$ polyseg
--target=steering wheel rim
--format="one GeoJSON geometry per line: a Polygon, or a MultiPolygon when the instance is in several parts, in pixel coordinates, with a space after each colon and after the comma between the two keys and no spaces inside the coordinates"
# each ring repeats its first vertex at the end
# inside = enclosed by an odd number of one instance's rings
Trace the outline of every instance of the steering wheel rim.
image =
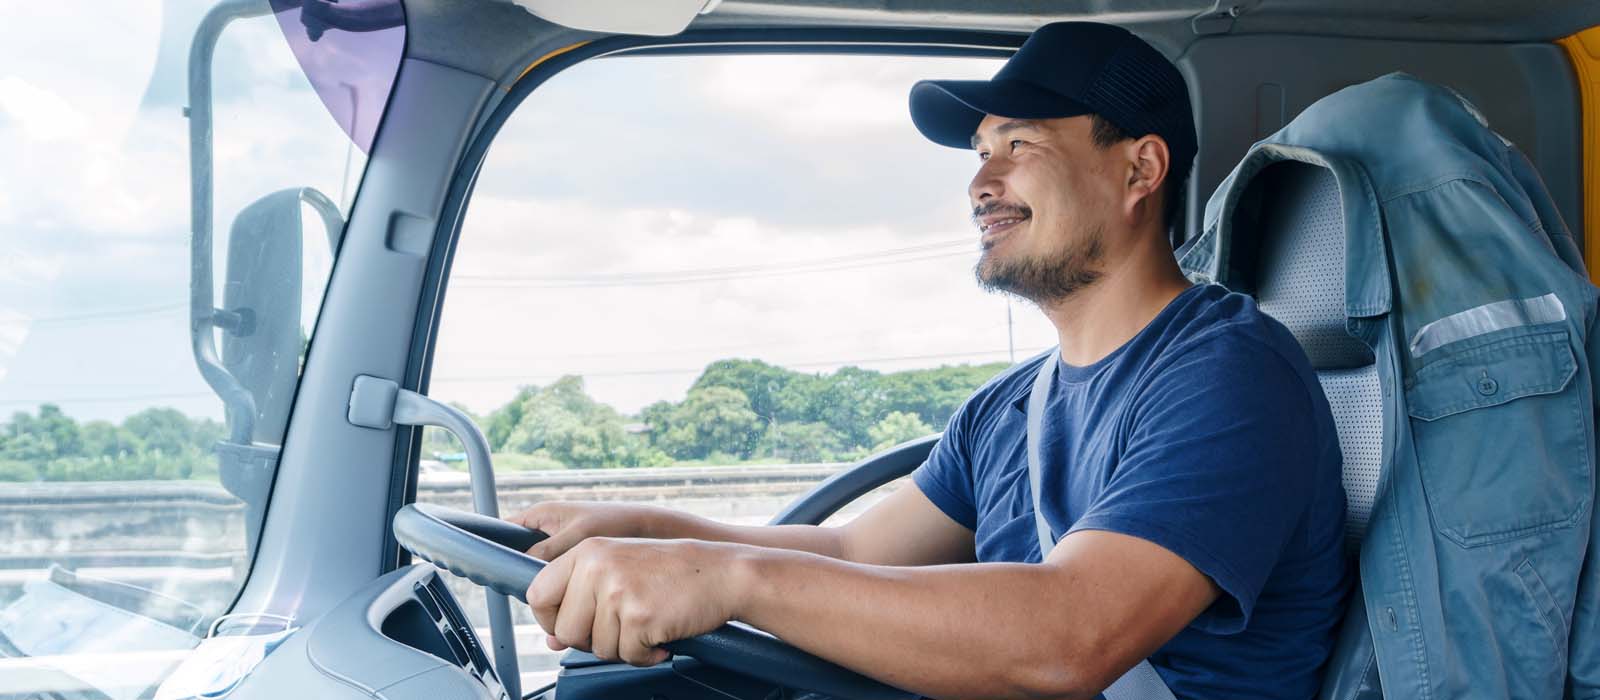
{"type": "MultiPolygon", "coordinates": [[[[546,563],[522,552],[544,538],[543,534],[503,520],[429,504],[409,504],[402,507],[393,520],[393,531],[399,544],[418,557],[477,584],[525,602],[526,591],[546,563]]],[[[731,622],[708,633],[662,645],[671,653],[694,658],[708,665],[744,674],[784,687],[797,688],[853,700],[911,700],[915,695],[884,684],[803,651],[757,629],[731,622]]]]}

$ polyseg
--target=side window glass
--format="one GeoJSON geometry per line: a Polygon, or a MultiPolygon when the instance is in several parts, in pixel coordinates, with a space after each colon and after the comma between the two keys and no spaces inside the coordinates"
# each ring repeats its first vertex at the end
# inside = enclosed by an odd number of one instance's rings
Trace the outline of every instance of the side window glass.
{"type": "MultiPolygon", "coordinates": [[[[6,244],[0,254],[0,531],[0,663],[7,697],[146,698],[233,602],[247,575],[290,407],[342,230],[366,161],[364,149],[319,96],[295,55],[312,56],[350,33],[328,27],[321,45],[291,47],[283,27],[299,25],[297,2],[282,25],[268,1],[215,3],[130,2],[41,6],[0,21],[0,226],[6,244]],[[191,91],[190,60],[210,95],[191,91]]],[[[386,90],[400,59],[397,42],[385,76],[382,59],[361,63],[386,90]]],[[[362,117],[377,120],[382,96],[362,117]]]]}
{"type": "MultiPolygon", "coordinates": [[[[584,63],[555,77],[526,99],[492,144],[463,226],[438,339],[429,394],[476,415],[495,452],[501,511],[510,513],[548,499],[645,501],[741,524],[764,523],[792,498],[851,463],[903,441],[937,432],[971,391],[1009,364],[1054,343],[1047,323],[978,288],[971,271],[979,252],[965,192],[979,162],[972,152],[935,146],[914,131],[906,106],[908,88],[921,77],[988,78],[999,65],[992,60],[866,56],[620,57],[584,63]]],[[[423,448],[418,499],[468,508],[463,456],[450,437],[430,430],[423,448]]],[[[514,605],[528,688],[555,667],[525,608],[514,605]]],[[[482,596],[470,584],[455,586],[470,614],[482,616],[482,596]]]]}

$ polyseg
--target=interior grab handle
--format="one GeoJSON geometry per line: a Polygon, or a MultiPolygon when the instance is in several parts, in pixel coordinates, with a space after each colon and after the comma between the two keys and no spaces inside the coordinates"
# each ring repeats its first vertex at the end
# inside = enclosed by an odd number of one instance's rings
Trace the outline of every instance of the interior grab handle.
{"type": "MultiPolygon", "coordinates": [[[[366,375],[356,376],[346,418],[356,426],[386,430],[398,425],[439,427],[452,433],[462,445],[467,458],[470,491],[475,512],[490,518],[499,518],[494,477],[488,441],[469,416],[458,409],[413,391],[401,389],[395,381],[366,375]]],[[[521,698],[520,675],[508,597],[500,591],[485,591],[497,676],[511,699],[521,698]]]]}

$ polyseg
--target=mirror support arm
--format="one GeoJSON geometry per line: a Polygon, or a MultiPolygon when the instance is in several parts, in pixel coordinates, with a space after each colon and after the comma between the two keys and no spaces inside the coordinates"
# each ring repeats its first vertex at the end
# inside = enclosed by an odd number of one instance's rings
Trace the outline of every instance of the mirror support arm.
{"type": "Polygon", "coordinates": [[[221,326],[214,303],[213,256],[213,192],[211,68],[214,51],[221,32],[234,20],[270,14],[270,6],[258,0],[224,0],[209,11],[202,20],[191,45],[188,69],[188,105],[184,112],[189,120],[191,185],[191,285],[190,326],[192,351],[203,378],[222,399],[229,419],[230,439],[235,444],[248,445],[252,443],[256,410],[253,396],[221,363],[212,330],[221,326]]]}

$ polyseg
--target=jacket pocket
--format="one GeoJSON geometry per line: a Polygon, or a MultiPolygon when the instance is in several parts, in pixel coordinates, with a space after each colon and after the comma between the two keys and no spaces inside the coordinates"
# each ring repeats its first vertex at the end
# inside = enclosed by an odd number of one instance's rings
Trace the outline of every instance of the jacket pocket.
{"type": "Polygon", "coordinates": [[[1567,648],[1566,638],[1569,628],[1559,606],[1530,561],[1525,560],[1514,571],[1521,582],[1529,602],[1537,613],[1537,617],[1558,658],[1565,659],[1567,648]]]}
{"type": "Polygon", "coordinates": [[[1577,366],[1565,327],[1546,325],[1516,328],[1447,345],[1424,356],[1425,362],[1406,383],[1406,395],[1417,458],[1435,529],[1464,548],[1509,540],[1575,523],[1588,504],[1589,464],[1581,393],[1572,381],[1577,366]]]}

